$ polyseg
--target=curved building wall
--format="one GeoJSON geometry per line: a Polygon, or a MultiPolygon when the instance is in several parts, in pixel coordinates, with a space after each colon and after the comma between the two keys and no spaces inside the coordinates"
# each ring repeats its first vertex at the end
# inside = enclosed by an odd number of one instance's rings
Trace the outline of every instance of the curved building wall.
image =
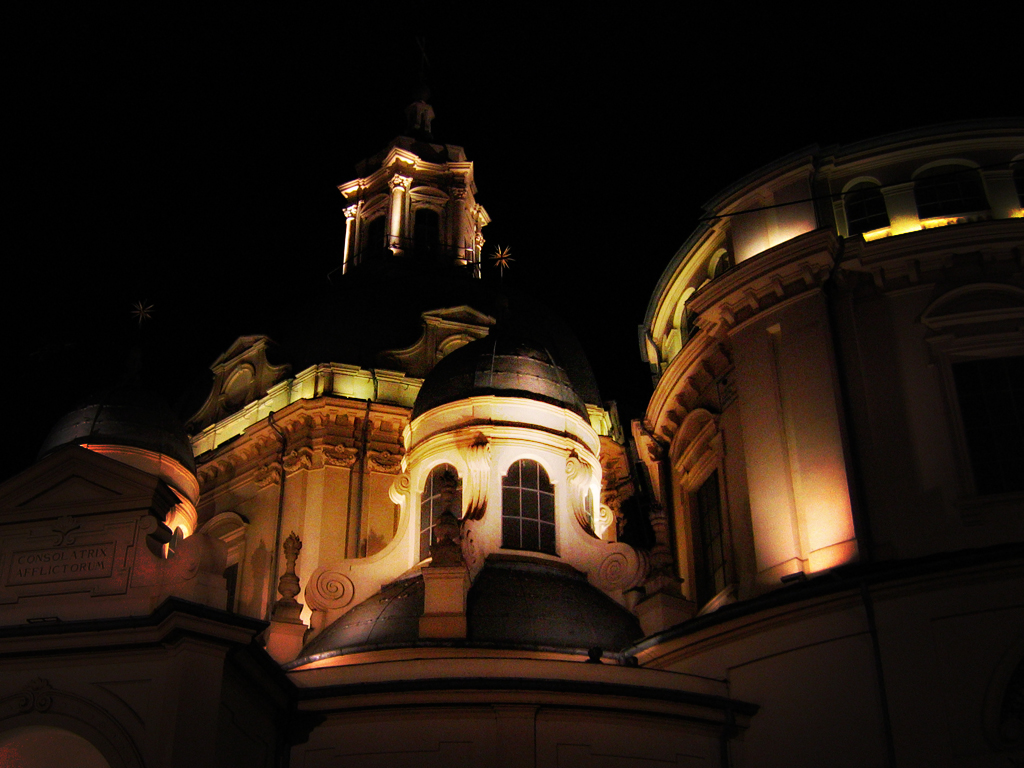
{"type": "Polygon", "coordinates": [[[1012,446],[1019,444],[1022,426],[991,412],[992,407],[1013,410],[1020,396],[995,392],[1014,389],[1024,351],[1020,249],[1024,238],[1024,211],[1012,173],[1024,146],[1024,127],[1017,120],[919,130],[843,147],[810,148],[749,175],[707,204],[706,221],[687,241],[662,276],[643,325],[642,353],[657,383],[644,419],[632,429],[657,499],[670,514],[661,544],[672,552],[682,595],[693,603],[690,612],[716,607],[861,558],[898,558],[991,544],[1024,535],[1019,511],[1024,497],[1015,476],[1024,466],[1012,446]],[[979,415],[965,387],[994,405],[979,415]],[[720,509],[707,512],[712,495],[720,509]]]}

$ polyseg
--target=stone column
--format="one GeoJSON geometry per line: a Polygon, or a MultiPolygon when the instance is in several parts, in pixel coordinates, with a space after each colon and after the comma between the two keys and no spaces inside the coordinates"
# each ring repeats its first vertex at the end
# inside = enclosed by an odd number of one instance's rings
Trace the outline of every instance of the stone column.
{"type": "Polygon", "coordinates": [[[474,277],[481,278],[481,269],[482,255],[485,243],[481,230],[481,224],[478,218],[476,228],[473,257],[474,267],[474,277]]]}
{"type": "Polygon", "coordinates": [[[390,248],[395,255],[403,255],[402,241],[405,231],[405,204],[406,194],[411,186],[412,178],[396,174],[389,180],[389,187],[391,191],[391,207],[389,241],[390,248]]]}
{"type": "Polygon", "coordinates": [[[455,248],[455,259],[457,264],[467,265],[470,260],[467,250],[472,246],[467,246],[465,228],[465,213],[467,194],[467,189],[463,186],[451,187],[450,192],[454,207],[452,214],[453,247],[455,248]]]}
{"type": "Polygon", "coordinates": [[[353,205],[344,209],[345,221],[346,226],[345,231],[344,251],[342,272],[345,274],[354,266],[352,261],[355,257],[355,238],[357,231],[356,225],[357,219],[358,205],[353,205]]]}
{"type": "Polygon", "coordinates": [[[986,169],[980,171],[983,181],[985,191],[989,201],[993,217],[999,219],[1010,218],[1016,215],[1020,216],[1021,206],[1017,193],[1011,168],[1003,169],[986,169]]]}
{"type": "Polygon", "coordinates": [[[883,188],[882,192],[890,221],[892,235],[920,230],[921,226],[917,210],[913,181],[883,188]]]}

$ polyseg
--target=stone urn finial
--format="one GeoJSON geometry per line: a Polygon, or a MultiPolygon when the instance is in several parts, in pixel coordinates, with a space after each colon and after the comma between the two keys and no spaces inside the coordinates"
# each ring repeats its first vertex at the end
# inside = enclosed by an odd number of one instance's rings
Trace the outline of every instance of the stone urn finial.
{"type": "Polygon", "coordinates": [[[285,572],[280,577],[278,591],[282,596],[275,604],[273,614],[274,620],[296,623],[300,621],[300,617],[303,605],[294,598],[300,593],[300,583],[296,571],[296,562],[302,547],[302,542],[293,530],[285,541],[283,546],[286,562],[285,572]]]}
{"type": "Polygon", "coordinates": [[[450,510],[446,510],[438,517],[433,529],[434,537],[434,542],[431,546],[431,566],[456,566],[464,564],[460,545],[461,533],[460,523],[450,510]]]}

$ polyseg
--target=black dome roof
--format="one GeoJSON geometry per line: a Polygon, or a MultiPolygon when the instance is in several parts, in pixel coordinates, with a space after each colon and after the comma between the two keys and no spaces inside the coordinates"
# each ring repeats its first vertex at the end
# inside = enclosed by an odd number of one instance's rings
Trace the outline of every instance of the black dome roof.
{"type": "Polygon", "coordinates": [[[184,428],[170,407],[157,395],[135,386],[122,386],[105,392],[77,407],[57,421],[45,440],[39,452],[40,458],[65,445],[90,443],[136,447],[159,453],[175,460],[194,475],[196,468],[190,442],[184,428]]]}
{"type": "MultiPolygon", "coordinates": [[[[590,584],[584,575],[567,565],[543,561],[491,556],[475,580],[467,598],[468,638],[458,644],[537,650],[583,650],[595,647],[617,652],[643,635],[637,618],[590,584]]],[[[318,660],[355,652],[385,648],[438,644],[446,641],[419,640],[418,623],[424,609],[424,584],[421,574],[390,584],[336,620],[304,648],[299,658],[288,666],[294,668],[318,660]]]]}
{"type": "Polygon", "coordinates": [[[555,358],[548,346],[512,332],[496,330],[486,337],[470,343],[441,360],[426,378],[413,407],[412,419],[436,407],[477,395],[494,395],[508,397],[520,397],[542,401],[571,410],[589,423],[586,407],[565,369],[555,358]]]}

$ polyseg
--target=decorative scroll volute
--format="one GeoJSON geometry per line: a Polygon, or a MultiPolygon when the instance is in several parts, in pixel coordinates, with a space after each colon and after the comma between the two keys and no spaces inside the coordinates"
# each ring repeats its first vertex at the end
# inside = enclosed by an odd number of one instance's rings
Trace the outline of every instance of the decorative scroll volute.
{"type": "Polygon", "coordinates": [[[397,476],[393,482],[389,490],[389,497],[393,503],[402,506],[406,504],[409,495],[411,491],[411,482],[408,474],[404,473],[397,476]]]}
{"type": "Polygon", "coordinates": [[[595,534],[603,540],[612,542],[617,541],[618,532],[617,527],[617,516],[612,507],[603,503],[599,505],[594,522],[595,534]]]}
{"type": "Polygon", "coordinates": [[[570,508],[581,527],[588,532],[593,533],[593,522],[586,506],[586,500],[590,492],[593,470],[589,464],[582,460],[574,453],[569,456],[566,462],[566,473],[568,484],[570,508]]]}
{"type": "Polygon", "coordinates": [[[645,554],[637,551],[626,544],[611,545],[616,548],[606,556],[592,577],[592,581],[601,589],[607,592],[623,592],[638,585],[644,580],[650,569],[650,565],[645,554]]]}
{"type": "Polygon", "coordinates": [[[487,493],[490,476],[490,445],[484,435],[478,434],[473,443],[463,451],[469,475],[465,478],[463,495],[465,507],[464,519],[475,520],[481,519],[485,513],[487,504],[487,493]]]}
{"type": "Polygon", "coordinates": [[[353,581],[344,573],[321,566],[314,571],[308,580],[304,593],[307,605],[313,610],[324,611],[344,608],[352,602],[355,591],[353,581]]]}

